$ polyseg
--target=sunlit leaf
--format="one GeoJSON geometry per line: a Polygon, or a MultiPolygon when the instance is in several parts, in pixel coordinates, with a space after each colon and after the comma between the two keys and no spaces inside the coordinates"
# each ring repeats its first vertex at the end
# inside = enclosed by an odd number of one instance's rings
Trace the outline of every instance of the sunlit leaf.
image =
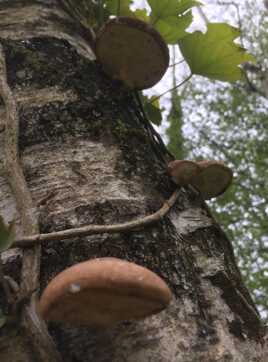
{"type": "Polygon", "coordinates": [[[200,5],[200,2],[192,0],[148,0],[148,2],[151,8],[150,20],[152,25],[157,29],[167,43],[172,44],[176,43],[180,39],[184,37],[187,33],[185,31],[192,22],[193,18],[191,12],[192,11],[187,11],[195,6],[200,5]]]}
{"type": "Polygon", "coordinates": [[[119,4],[119,0],[105,0],[104,3],[104,4],[111,15],[122,16],[133,16],[133,12],[130,8],[130,7],[133,2],[132,0],[120,0],[120,7],[119,4]],[[119,15],[118,13],[119,10],[119,15]]]}
{"type": "Polygon", "coordinates": [[[239,66],[248,61],[254,61],[254,57],[249,54],[240,46],[234,43],[234,40],[240,36],[240,31],[236,28],[224,23],[209,23],[205,34],[199,31],[193,33],[186,36],[179,41],[179,47],[193,74],[198,74],[213,79],[224,81],[235,81],[243,79],[243,71],[239,66]]]}
{"type": "Polygon", "coordinates": [[[6,225],[2,217],[0,215],[0,252],[2,252],[8,249],[12,244],[15,238],[14,222],[9,225],[6,225]]]}
{"type": "Polygon", "coordinates": [[[156,23],[158,20],[163,19],[166,17],[180,15],[195,6],[201,5],[201,2],[193,0],[160,0],[162,1],[156,0],[148,0],[148,2],[151,8],[151,15],[150,13],[151,21],[152,23],[156,23]]]}
{"type": "Polygon", "coordinates": [[[137,18],[146,22],[149,22],[149,17],[148,17],[146,9],[138,9],[134,11],[130,8],[133,2],[133,0],[120,0],[120,7],[119,4],[119,0],[105,0],[104,3],[105,8],[109,11],[110,15],[121,16],[125,16],[137,18]]]}
{"type": "Polygon", "coordinates": [[[188,12],[188,13],[179,17],[175,16],[169,16],[163,19],[164,20],[160,19],[156,24],[155,27],[162,36],[165,41],[169,44],[173,44],[177,43],[177,41],[187,35],[185,29],[192,23],[193,17],[191,12],[188,12]]]}
{"type": "Polygon", "coordinates": [[[193,7],[197,6],[201,6],[203,5],[201,1],[193,0],[179,0],[179,3],[177,9],[178,14],[184,13],[186,11],[193,7]]]}
{"type": "Polygon", "coordinates": [[[149,17],[147,13],[146,9],[138,9],[133,12],[133,16],[137,18],[146,22],[149,22],[149,17]]]}
{"type": "Polygon", "coordinates": [[[161,124],[162,120],[162,115],[159,102],[159,99],[158,99],[154,101],[154,98],[156,98],[156,96],[149,98],[145,96],[144,97],[144,109],[150,121],[154,124],[158,126],[161,124]]]}

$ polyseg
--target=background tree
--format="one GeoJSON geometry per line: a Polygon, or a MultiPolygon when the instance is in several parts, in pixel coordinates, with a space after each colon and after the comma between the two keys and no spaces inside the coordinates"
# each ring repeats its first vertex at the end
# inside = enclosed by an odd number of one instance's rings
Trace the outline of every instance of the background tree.
{"type": "MultiPolygon", "coordinates": [[[[243,45],[250,47],[251,51],[256,57],[257,61],[255,65],[246,64],[247,82],[235,85],[217,82],[213,83],[201,78],[191,82],[182,94],[182,105],[183,123],[188,126],[183,135],[189,151],[187,158],[192,159],[220,159],[227,163],[235,172],[235,182],[232,188],[222,197],[214,201],[211,205],[234,244],[235,252],[246,283],[252,292],[263,317],[267,318],[268,303],[267,276],[267,186],[267,92],[267,12],[262,1],[207,1],[211,6],[203,9],[210,21],[219,21],[228,19],[241,28],[243,45]]],[[[181,131],[178,131],[178,139],[181,139],[181,131]]]]}
{"type": "Polygon", "coordinates": [[[176,189],[167,173],[167,163],[171,157],[144,116],[144,112],[130,90],[106,76],[94,58],[92,32],[80,22],[73,2],[52,0],[32,1],[2,0],[0,4],[1,63],[0,72],[1,115],[0,212],[6,223],[14,220],[16,224],[16,247],[1,254],[2,269],[1,279],[1,308],[7,316],[0,331],[0,361],[151,361],[222,361],[226,360],[243,361],[246,355],[248,361],[265,360],[267,353],[264,338],[265,331],[249,294],[243,283],[235,262],[231,244],[209,212],[199,194],[186,187],[177,192],[177,203],[169,214],[153,225],[123,232],[78,236],[66,239],[56,238],[42,243],[22,244],[32,234],[45,234],[92,224],[116,224],[143,217],[159,209],[176,189]],[[35,312],[36,291],[44,288],[56,274],[79,261],[104,256],[113,256],[146,266],[167,281],[174,295],[173,302],[166,311],[139,322],[125,322],[110,328],[75,327],[56,324],[49,324],[49,335],[44,324],[35,312]]]}

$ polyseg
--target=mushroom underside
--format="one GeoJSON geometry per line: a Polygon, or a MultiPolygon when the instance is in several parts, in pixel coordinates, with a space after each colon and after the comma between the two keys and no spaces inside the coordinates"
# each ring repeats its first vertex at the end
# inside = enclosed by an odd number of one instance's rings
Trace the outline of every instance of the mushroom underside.
{"type": "Polygon", "coordinates": [[[59,274],[48,284],[41,297],[39,304],[39,313],[45,320],[62,322],[73,325],[94,325],[107,326],[125,320],[132,320],[141,319],[156,313],[167,307],[172,297],[171,291],[165,282],[153,272],[146,268],[130,262],[114,258],[99,258],[80,263],[68,268],[59,274]]]}
{"type": "Polygon", "coordinates": [[[167,306],[162,302],[146,297],[146,299],[142,296],[134,295],[130,292],[127,294],[123,294],[122,291],[108,291],[104,289],[94,290],[86,290],[73,295],[67,295],[50,306],[48,310],[43,312],[44,319],[59,322],[65,321],[64,322],[71,325],[83,325],[108,326],[124,320],[138,320],[159,312],[167,306]]]}
{"type": "Polygon", "coordinates": [[[211,164],[204,168],[198,175],[198,177],[193,180],[192,185],[198,189],[201,193],[204,199],[207,200],[220,195],[225,192],[225,191],[229,186],[231,182],[232,178],[232,173],[230,169],[225,166],[216,164],[215,165],[211,164]]]}

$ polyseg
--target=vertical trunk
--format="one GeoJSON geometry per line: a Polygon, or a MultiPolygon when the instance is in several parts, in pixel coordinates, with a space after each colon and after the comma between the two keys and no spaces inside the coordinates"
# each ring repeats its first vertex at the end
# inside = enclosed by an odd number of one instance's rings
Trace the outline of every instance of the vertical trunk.
{"type": "MultiPolygon", "coordinates": [[[[103,75],[90,49],[91,33],[73,22],[69,15],[56,6],[58,2],[44,1],[37,3],[0,1],[0,32],[2,48],[0,130],[0,213],[7,221],[16,220],[18,239],[22,234],[37,232],[25,228],[24,214],[29,223],[28,207],[32,202],[30,215],[33,225],[38,224],[41,233],[48,233],[90,224],[115,224],[137,219],[156,211],[175,189],[166,172],[167,153],[148,126],[140,108],[132,94],[103,75]],[[19,158],[15,169],[21,166],[22,173],[19,185],[7,168],[14,160],[5,152],[13,147],[15,143],[7,144],[17,119],[19,123],[19,158]],[[20,199],[20,189],[28,200],[26,207],[20,199]],[[22,187],[24,176],[26,181],[26,191],[22,187]]],[[[97,257],[112,256],[136,262],[152,270],[166,280],[173,292],[174,297],[170,307],[166,311],[140,322],[125,322],[108,329],[74,328],[56,324],[49,325],[50,339],[42,323],[34,312],[34,298],[19,310],[21,318],[15,325],[9,322],[0,331],[0,361],[83,361],[137,361],[141,362],[154,361],[246,361],[265,361],[264,330],[251,298],[243,284],[233,256],[232,246],[199,197],[190,190],[182,189],[176,205],[169,214],[156,224],[124,233],[96,235],[43,243],[39,257],[39,247],[12,249],[2,255],[5,273],[13,278],[28,292],[40,283],[41,291],[56,274],[77,262],[97,257]],[[29,260],[33,262],[33,276],[29,267],[29,260]],[[41,265],[40,278],[38,267],[39,260],[41,265]]],[[[0,303],[6,304],[2,295],[0,303]]]]}

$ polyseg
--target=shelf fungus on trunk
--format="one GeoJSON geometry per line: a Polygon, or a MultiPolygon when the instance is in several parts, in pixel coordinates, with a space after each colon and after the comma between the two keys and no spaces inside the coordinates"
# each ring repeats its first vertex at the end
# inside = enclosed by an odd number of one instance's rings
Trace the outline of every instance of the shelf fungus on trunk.
{"type": "Polygon", "coordinates": [[[104,70],[110,77],[121,81],[130,88],[139,90],[149,88],[156,84],[162,78],[166,71],[169,64],[169,53],[167,45],[158,32],[149,24],[137,19],[126,17],[118,17],[108,21],[99,32],[96,39],[96,55],[98,60],[102,65],[104,70]]]}
{"type": "Polygon", "coordinates": [[[38,308],[40,314],[45,320],[50,321],[62,322],[71,325],[88,325],[104,327],[112,326],[118,322],[126,320],[138,320],[159,312],[166,308],[171,300],[172,296],[170,289],[167,285],[161,278],[151,271],[143,267],[133,263],[115,258],[99,258],[77,264],[67,269],[60,273],[48,284],[41,297],[38,308]]]}
{"type": "Polygon", "coordinates": [[[176,160],[169,163],[168,167],[168,171],[173,180],[178,186],[182,186],[191,185],[199,191],[204,199],[207,200],[218,196],[224,193],[226,189],[230,186],[233,176],[232,170],[221,162],[217,161],[203,161],[197,162],[185,160],[176,160]]]}
{"type": "Polygon", "coordinates": [[[179,186],[185,186],[192,183],[193,179],[197,177],[197,176],[201,171],[201,167],[196,162],[187,160],[174,160],[176,161],[171,161],[168,165],[168,171],[174,182],[179,186]]]}
{"type": "Polygon", "coordinates": [[[192,185],[199,190],[205,200],[209,200],[210,199],[218,196],[224,193],[231,184],[232,183],[233,175],[232,170],[221,162],[217,161],[201,161],[197,163],[201,167],[201,171],[195,179],[193,180],[192,185]]]}

